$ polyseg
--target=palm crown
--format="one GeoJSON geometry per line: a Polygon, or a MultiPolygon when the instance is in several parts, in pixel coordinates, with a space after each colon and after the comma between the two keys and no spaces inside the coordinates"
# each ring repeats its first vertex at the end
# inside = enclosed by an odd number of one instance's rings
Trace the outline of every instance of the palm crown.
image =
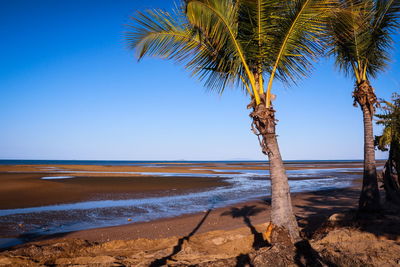
{"type": "Polygon", "coordinates": [[[259,105],[263,100],[268,107],[270,105],[272,84],[275,78],[285,82],[294,82],[299,78],[307,75],[312,65],[312,61],[322,52],[325,42],[326,20],[329,15],[330,9],[337,1],[331,0],[289,0],[285,1],[273,0],[187,0],[172,14],[159,10],[148,11],[138,14],[132,18],[131,30],[126,34],[130,47],[136,50],[139,59],[146,55],[171,59],[184,64],[187,69],[195,76],[205,81],[207,87],[222,92],[227,86],[241,85],[259,105]],[[265,89],[263,77],[266,74],[270,75],[265,89]]]}
{"type": "Polygon", "coordinates": [[[251,98],[250,106],[253,132],[257,135],[263,153],[269,157],[270,163],[271,193],[271,223],[287,229],[294,241],[298,236],[297,222],[292,210],[289,186],[275,132],[275,112],[271,104],[271,94],[272,84],[275,78],[285,82],[295,81],[300,77],[306,76],[312,65],[312,61],[321,53],[325,43],[326,21],[335,0],[186,0],[173,15],[160,11],[148,11],[137,15],[128,36],[129,45],[138,52],[139,59],[146,55],[158,56],[182,63],[196,76],[205,81],[206,86],[221,92],[228,86],[240,85],[246,89],[251,98]],[[269,75],[267,86],[263,86],[265,75],[269,75]]]}
{"type": "Polygon", "coordinates": [[[396,0],[341,0],[342,8],[337,10],[332,18],[330,30],[332,49],[330,53],[334,55],[336,60],[336,64],[344,73],[354,75],[358,83],[369,79],[367,77],[376,77],[377,73],[385,69],[390,58],[389,51],[393,43],[392,35],[399,25],[398,19],[400,14],[400,1],[396,0]]]}

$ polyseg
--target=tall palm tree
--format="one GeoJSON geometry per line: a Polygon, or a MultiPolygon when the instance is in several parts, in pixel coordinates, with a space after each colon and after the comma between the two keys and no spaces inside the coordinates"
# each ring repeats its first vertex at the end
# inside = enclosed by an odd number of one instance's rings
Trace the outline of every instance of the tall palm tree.
{"type": "Polygon", "coordinates": [[[389,52],[393,45],[392,34],[399,25],[398,21],[400,8],[400,1],[396,0],[341,0],[343,8],[334,14],[331,25],[332,47],[331,53],[333,54],[336,60],[336,64],[341,71],[355,79],[355,88],[353,92],[354,104],[355,106],[359,105],[363,113],[364,131],[364,166],[363,183],[359,201],[359,212],[375,212],[380,210],[380,199],[377,178],[374,145],[374,140],[372,120],[377,103],[377,99],[373,88],[370,83],[370,78],[375,78],[379,72],[384,70],[387,66],[390,57],[389,52]]]}
{"type": "Polygon", "coordinates": [[[378,118],[377,124],[383,125],[384,127],[381,135],[375,137],[375,142],[378,148],[383,151],[389,150],[389,156],[384,168],[383,177],[384,186],[387,200],[388,200],[400,206],[400,95],[396,94],[393,94],[393,102],[383,101],[383,105],[381,108],[385,113],[376,115],[378,118]]]}
{"type": "Polygon", "coordinates": [[[269,157],[272,199],[271,221],[273,225],[286,228],[293,240],[298,238],[298,227],[292,208],[288,180],[277,142],[275,112],[271,101],[276,97],[272,93],[273,81],[277,79],[287,83],[307,75],[312,66],[311,62],[321,53],[324,44],[322,35],[326,30],[326,20],[332,0],[186,0],[174,14],[159,10],[152,10],[138,13],[133,17],[127,37],[130,48],[135,49],[139,59],[145,56],[156,56],[182,63],[195,76],[204,81],[206,87],[222,92],[227,87],[239,86],[245,90],[250,99],[249,110],[251,108],[252,130],[258,137],[262,151],[269,157]]]}

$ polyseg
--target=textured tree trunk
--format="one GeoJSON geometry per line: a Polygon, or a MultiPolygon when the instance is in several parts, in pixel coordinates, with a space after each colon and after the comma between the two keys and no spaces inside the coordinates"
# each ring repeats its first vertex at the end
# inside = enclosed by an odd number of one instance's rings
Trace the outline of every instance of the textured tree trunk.
{"type": "Polygon", "coordinates": [[[272,200],[271,221],[273,225],[280,227],[285,228],[294,242],[299,239],[299,231],[296,219],[293,212],[289,187],[288,180],[279,149],[275,129],[276,124],[275,117],[275,112],[272,107],[266,108],[264,104],[256,105],[252,103],[248,106],[253,108],[253,112],[249,115],[253,120],[252,128],[254,133],[258,136],[263,153],[269,157],[272,200]]]}
{"type": "Polygon", "coordinates": [[[380,198],[377,177],[375,157],[375,153],[373,129],[372,121],[375,110],[375,106],[377,102],[374,92],[368,81],[362,81],[357,87],[353,94],[355,102],[359,104],[363,113],[364,133],[364,165],[363,182],[359,202],[359,211],[363,213],[372,213],[380,211],[380,198]]]}
{"type": "Polygon", "coordinates": [[[299,236],[299,231],[296,219],[293,212],[290,191],[287,175],[283,163],[279,149],[277,139],[275,134],[267,135],[264,136],[269,151],[268,155],[270,167],[271,190],[272,198],[271,222],[275,225],[288,229],[290,235],[295,241],[299,236]]]}

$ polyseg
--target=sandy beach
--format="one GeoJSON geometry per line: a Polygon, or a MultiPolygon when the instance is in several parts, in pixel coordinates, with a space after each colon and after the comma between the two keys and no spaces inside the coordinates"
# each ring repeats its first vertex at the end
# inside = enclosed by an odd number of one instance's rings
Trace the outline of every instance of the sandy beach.
{"type": "MultiPolygon", "coordinates": [[[[259,199],[212,210],[206,210],[199,213],[184,215],[172,218],[161,219],[148,222],[131,223],[126,225],[86,230],[63,234],[62,238],[76,238],[94,241],[103,242],[113,240],[126,240],[142,238],[152,239],[179,236],[184,236],[192,231],[202,221],[201,225],[197,228],[196,233],[203,233],[218,230],[230,230],[247,226],[244,221],[244,217],[249,217],[253,225],[257,225],[270,222],[270,199],[259,199]]],[[[314,226],[334,213],[345,209],[356,208],[360,189],[356,186],[351,188],[332,190],[328,190],[294,194],[292,199],[294,208],[299,221],[300,226],[307,231],[312,231],[314,226]],[[312,220],[312,224],[308,223],[312,220]]]]}
{"type": "MultiPolygon", "coordinates": [[[[184,234],[207,213],[207,219],[197,231],[223,230],[232,229],[243,226],[243,221],[236,217],[225,215],[232,209],[251,208],[252,219],[256,224],[269,221],[268,184],[268,165],[263,162],[193,162],[189,163],[163,162],[161,163],[142,163],[131,166],[93,165],[72,164],[64,165],[57,164],[23,165],[0,165],[0,181],[3,185],[0,189],[0,235],[3,245],[25,242],[56,235],[64,235],[99,241],[114,239],[151,238],[158,238],[184,234]]],[[[345,194],[337,197],[348,206],[354,205],[359,185],[361,162],[313,162],[286,163],[292,186],[295,211],[305,214],[301,207],[307,207],[306,201],[319,201],[329,208],[335,194],[345,194]]],[[[326,213],[328,209],[320,208],[326,213]]]]}
{"type": "Polygon", "coordinates": [[[145,196],[160,196],[165,195],[178,194],[189,190],[193,192],[209,188],[226,185],[222,179],[214,178],[215,179],[194,177],[185,177],[127,176],[91,176],[77,176],[72,179],[66,179],[44,180],[40,178],[49,176],[49,173],[0,173],[0,181],[2,185],[0,189],[0,209],[9,209],[30,207],[46,205],[77,202],[98,199],[106,199],[110,197],[113,199],[121,199],[133,197],[137,198],[145,196]]]}
{"type": "MultiPolygon", "coordinates": [[[[155,163],[137,166],[57,165],[19,165],[0,166],[0,180],[3,185],[0,189],[0,239],[2,243],[0,258],[0,266],[38,266],[45,265],[68,266],[72,265],[93,266],[176,266],[196,264],[202,266],[242,266],[259,261],[275,263],[278,256],[289,266],[299,252],[291,249],[275,248],[275,252],[268,247],[263,235],[270,220],[270,202],[265,164],[255,163],[155,163]],[[113,222],[106,224],[102,227],[102,222],[113,222]]],[[[342,222],[338,231],[333,231],[332,219],[345,214],[353,214],[357,206],[361,185],[361,164],[357,162],[340,163],[330,162],[287,163],[289,179],[293,189],[292,200],[295,214],[303,236],[323,255],[331,260],[340,245],[342,250],[334,261],[339,263],[345,254],[347,262],[353,263],[354,239],[364,243],[364,254],[357,254],[358,262],[365,263],[365,258],[376,252],[376,247],[380,247],[388,253],[386,259],[374,258],[376,264],[393,260],[400,250],[397,224],[398,218],[377,222],[373,228],[370,223],[345,229],[342,222]],[[343,236],[344,232],[348,239],[348,244],[343,236]]]]}
{"type": "Polygon", "coordinates": [[[131,223],[127,225],[86,230],[47,236],[34,237],[35,242],[17,246],[10,250],[0,252],[0,266],[153,266],[274,266],[278,263],[282,266],[317,266],[321,262],[335,264],[331,266],[396,266],[400,248],[400,233],[397,227],[400,217],[393,216],[354,225],[353,221],[337,220],[343,216],[352,216],[357,205],[359,189],[356,187],[294,194],[293,203],[302,235],[307,240],[292,246],[269,246],[263,235],[268,227],[270,204],[268,199],[260,199],[203,212],[141,223],[131,223]],[[310,253],[319,253],[319,257],[310,257],[310,253]],[[316,265],[310,265],[312,261],[316,265]]]}
{"type": "MultiPolygon", "coordinates": [[[[222,175],[234,175],[246,170],[261,171],[267,171],[269,167],[267,163],[230,163],[226,164],[220,163],[155,163],[146,165],[132,166],[109,166],[87,165],[0,165],[0,209],[10,209],[76,202],[98,199],[125,199],[130,197],[157,196],[177,194],[187,191],[193,192],[226,185],[222,175]],[[216,174],[213,176],[200,176],[203,174],[216,174]]],[[[297,163],[287,164],[286,168],[289,170],[351,168],[362,168],[362,163],[339,163],[329,162],[323,163],[307,162],[306,166],[297,163]]],[[[359,174],[359,169],[342,172],[346,174],[359,174]]],[[[308,179],[319,178],[319,176],[310,177],[294,177],[290,179],[308,179]]]]}

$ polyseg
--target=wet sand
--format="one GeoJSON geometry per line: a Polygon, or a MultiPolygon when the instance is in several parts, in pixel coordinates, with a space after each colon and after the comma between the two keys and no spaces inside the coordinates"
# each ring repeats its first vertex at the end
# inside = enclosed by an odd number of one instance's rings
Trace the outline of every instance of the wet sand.
{"type": "Polygon", "coordinates": [[[104,199],[120,199],[137,198],[153,196],[174,195],[189,191],[194,192],[229,184],[221,178],[181,177],[132,176],[128,177],[108,176],[90,177],[80,176],[69,179],[43,180],[40,177],[49,176],[59,176],[59,174],[39,173],[0,173],[0,209],[5,209],[22,208],[46,205],[50,205],[104,199]]]}
{"type": "MultiPolygon", "coordinates": [[[[157,220],[149,222],[135,223],[131,223],[126,225],[86,230],[69,233],[64,235],[65,238],[77,238],[95,241],[126,240],[141,238],[149,238],[149,239],[170,237],[175,236],[183,236],[191,232],[196,225],[200,222],[207,212],[204,212],[157,220]]],[[[329,190],[293,194],[292,200],[295,212],[298,217],[300,227],[314,227],[307,222],[312,216],[314,221],[321,221],[330,215],[345,208],[356,208],[359,194],[359,190],[356,187],[343,189],[329,190]]],[[[270,221],[270,199],[259,199],[222,208],[211,210],[206,219],[195,233],[202,233],[217,230],[229,230],[241,227],[246,227],[243,216],[248,215],[254,225],[265,223],[270,221]]]]}
{"type": "MultiPolygon", "coordinates": [[[[188,177],[192,174],[214,174],[218,175],[237,174],[234,170],[268,170],[268,163],[156,163],[133,166],[109,166],[87,165],[0,165],[0,209],[24,208],[29,207],[105,199],[119,199],[136,198],[152,196],[175,195],[184,192],[192,192],[227,185],[223,178],[213,177],[188,177]],[[170,177],[157,176],[157,173],[167,173],[188,174],[188,176],[170,177]],[[75,178],[69,179],[42,180],[41,177],[57,177],[60,176],[70,176],[75,178]],[[144,175],[140,173],[150,173],[153,175],[144,175]],[[219,169],[218,173],[212,169],[219,169]]],[[[304,164],[292,163],[285,164],[288,170],[316,169],[349,168],[362,168],[362,163],[308,162],[304,164]]]]}
{"type": "MultiPolygon", "coordinates": [[[[237,266],[244,252],[238,251],[244,247],[249,248],[246,255],[250,260],[257,235],[261,235],[270,219],[270,198],[254,198],[249,200],[219,208],[214,208],[195,213],[143,222],[138,221],[135,212],[129,213],[129,217],[124,218],[120,226],[102,227],[86,230],[60,233],[51,235],[33,234],[23,225],[18,225],[18,213],[8,226],[4,219],[0,226],[0,232],[11,234],[2,237],[17,237],[19,241],[36,243],[16,246],[17,250],[10,249],[0,254],[0,263],[8,263],[12,266],[22,265],[31,266],[39,262],[49,264],[55,263],[59,264],[74,263],[83,265],[94,262],[108,266],[117,262],[130,263],[126,266],[148,266],[150,262],[157,262],[165,259],[167,263],[178,263],[181,258],[183,263],[196,263],[198,257],[203,261],[233,258],[231,266],[237,266]]],[[[13,204],[10,199],[24,199],[18,204],[24,207],[36,199],[52,204],[58,201],[64,202],[92,199],[113,199],[143,196],[167,194],[212,188],[227,183],[224,178],[210,177],[145,176],[137,173],[111,174],[90,173],[86,176],[82,171],[102,171],[121,172],[121,166],[81,166],[44,166],[0,166],[0,181],[4,186],[0,188],[0,204],[10,208],[13,204]],[[42,180],[42,176],[78,176],[70,179],[42,180]],[[61,173],[54,169],[64,169],[61,173]]],[[[362,181],[361,164],[314,164],[307,162],[307,167],[294,164],[287,166],[287,170],[349,168],[349,170],[340,170],[340,178],[352,177],[350,186],[344,188],[319,190],[292,194],[292,201],[297,220],[304,236],[310,238],[332,214],[356,209],[362,181]]],[[[212,169],[218,169],[218,173],[234,173],[238,170],[266,170],[259,164],[242,164],[178,165],[173,163],[155,166],[131,166],[124,168],[126,172],[141,172],[180,173],[185,174],[189,172],[206,173],[215,173],[212,169]]],[[[385,255],[391,260],[396,259],[399,250],[391,240],[382,240],[381,236],[372,240],[368,233],[362,233],[366,236],[359,242],[377,249],[371,251],[360,247],[351,240],[348,250],[356,252],[347,254],[352,259],[363,251],[370,263],[370,255],[381,255],[379,249],[385,245],[385,255]],[[390,247],[393,251],[388,253],[390,247]]],[[[32,217],[32,223],[42,227],[47,222],[71,215],[72,211],[55,211],[46,218],[45,213],[39,213],[32,217]]],[[[326,252],[326,241],[333,243],[329,251],[337,253],[337,244],[332,241],[339,240],[339,244],[344,243],[340,232],[335,236],[316,244],[320,252],[326,252]]],[[[318,182],[317,178],[331,173],[317,170],[316,172],[304,172],[304,176],[292,176],[291,180],[311,180],[313,184],[318,182]]],[[[16,238],[0,238],[0,244],[11,246],[16,238]]],[[[114,216],[113,211],[118,216],[118,208],[113,208],[100,216],[114,216]]],[[[252,183],[261,178],[264,185],[265,176],[253,178],[252,183]]],[[[349,231],[346,227],[342,232],[348,237],[349,231]]],[[[352,234],[359,238],[360,234],[354,230],[352,234]]],[[[277,255],[281,255],[288,249],[279,251],[277,255]]],[[[344,254],[340,251],[338,258],[342,258],[344,254]]],[[[274,264],[277,256],[271,256],[274,264]]],[[[379,256],[380,262],[388,262],[379,256]]],[[[324,179],[330,180],[328,175],[324,179]]],[[[104,209],[95,209],[99,212],[104,209]]]]}
{"type": "MultiPolygon", "coordinates": [[[[243,162],[231,163],[207,162],[201,163],[197,162],[193,163],[182,163],[165,162],[161,163],[146,163],[134,165],[123,166],[95,165],[10,165],[0,165],[0,172],[11,172],[28,173],[49,172],[53,169],[55,174],[61,171],[70,175],[79,174],[73,171],[102,172],[109,172],[103,174],[92,174],[88,173],[84,176],[131,176],[136,174],[127,174],[122,172],[158,172],[181,173],[202,173],[206,174],[217,173],[211,169],[225,170],[227,171],[222,173],[235,173],[235,170],[240,169],[244,170],[248,169],[257,170],[269,170],[269,164],[266,162],[243,162]],[[120,172],[119,174],[111,173],[110,172],[120,172]]],[[[341,162],[327,161],[319,162],[308,161],[304,162],[285,163],[286,170],[317,169],[348,168],[363,168],[363,162],[341,162]]],[[[376,165],[381,166],[384,166],[384,161],[378,160],[376,165]]]]}
{"type": "MultiPolygon", "coordinates": [[[[217,230],[230,230],[242,227],[247,227],[244,217],[248,217],[253,225],[263,224],[270,221],[270,199],[256,199],[250,201],[216,209],[208,210],[198,213],[163,219],[147,222],[134,223],[134,215],[132,218],[133,222],[125,225],[92,229],[52,235],[48,236],[36,237],[32,240],[43,242],[55,242],[60,239],[81,239],[99,242],[103,242],[115,240],[131,240],[141,238],[156,239],[177,236],[184,236],[190,233],[196,228],[196,234],[217,230]]],[[[300,226],[305,233],[314,231],[317,226],[328,217],[335,212],[343,211],[343,209],[356,208],[359,195],[359,186],[355,186],[350,188],[337,189],[333,190],[324,190],[312,192],[292,194],[292,200],[295,212],[300,226]]]]}
{"type": "MultiPolygon", "coordinates": [[[[166,196],[170,196],[207,190],[229,184],[226,179],[217,175],[224,175],[237,174],[239,170],[266,170],[267,164],[260,163],[154,163],[135,166],[64,165],[0,165],[0,209],[22,208],[97,200],[112,200],[166,196]],[[61,176],[70,176],[75,178],[65,179],[43,180],[42,177],[58,177],[61,176]],[[190,177],[185,174],[213,174],[213,177],[190,177]],[[156,176],[170,172],[171,176],[156,176]],[[153,173],[145,176],[141,173],[153,173]],[[173,176],[174,173],[184,176],[173,176]]],[[[65,235],[69,237],[76,237],[99,241],[104,241],[110,239],[158,238],[184,234],[196,221],[201,220],[204,213],[198,213],[171,218],[154,220],[149,222],[135,222],[134,210],[126,218],[123,211],[119,212],[119,208],[113,208],[104,213],[102,209],[96,209],[96,215],[105,218],[110,217],[121,218],[118,224],[126,225],[73,232],[65,235]]],[[[257,213],[252,214],[252,219],[257,224],[269,221],[269,203],[258,199],[211,210],[206,222],[200,227],[199,232],[231,229],[243,226],[243,221],[234,216],[220,215],[236,209],[256,209],[257,213]]],[[[83,218],[79,211],[68,212],[59,211],[47,216],[40,213],[31,217],[29,223],[31,228],[25,228],[27,221],[20,227],[20,222],[24,222],[23,216],[17,215],[10,216],[6,219],[0,217],[0,230],[2,237],[15,237],[20,235],[25,241],[24,232],[28,233],[32,230],[46,228],[46,222],[61,221],[65,219],[66,213],[75,218],[83,218]]],[[[293,202],[297,212],[301,206],[306,207],[305,201],[314,198],[310,205],[315,206],[315,202],[320,202],[323,207],[322,212],[334,208],[330,202],[337,192],[341,193],[340,200],[351,198],[349,206],[355,205],[358,193],[354,193],[360,184],[354,179],[354,187],[348,190],[344,189],[316,191],[312,193],[294,193],[293,202]]],[[[352,168],[361,168],[362,164],[358,162],[343,163],[327,162],[286,163],[287,170],[352,168]]],[[[343,172],[344,175],[360,176],[361,172],[356,170],[343,172]]],[[[307,180],[319,178],[317,171],[317,176],[311,177],[293,177],[292,180],[307,180]]],[[[263,177],[253,179],[267,179],[263,177]]]]}
{"type": "Polygon", "coordinates": [[[196,214],[138,224],[134,223],[127,226],[103,228],[48,237],[32,244],[28,244],[0,253],[0,265],[15,266],[149,266],[323,266],[395,266],[399,265],[400,242],[398,225],[400,216],[393,216],[392,211],[387,211],[387,215],[364,221],[354,221],[354,210],[350,209],[356,207],[359,190],[355,188],[345,188],[338,190],[329,190],[295,194],[293,200],[297,217],[305,239],[293,245],[289,242],[275,243],[271,247],[264,239],[263,233],[267,230],[268,223],[257,224],[269,220],[269,201],[255,200],[220,209],[215,209],[196,214]],[[330,220],[325,219],[333,213],[337,213],[330,220]]]}

